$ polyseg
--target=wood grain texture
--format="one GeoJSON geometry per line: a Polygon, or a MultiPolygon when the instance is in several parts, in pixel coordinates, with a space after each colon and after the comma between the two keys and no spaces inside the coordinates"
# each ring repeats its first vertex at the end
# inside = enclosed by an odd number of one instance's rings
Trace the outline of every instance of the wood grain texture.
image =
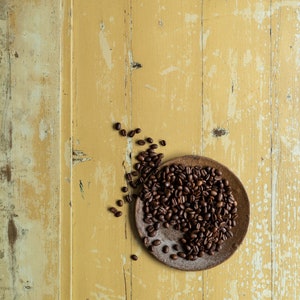
{"type": "Polygon", "coordinates": [[[0,1],[0,92],[1,96],[0,107],[1,116],[0,121],[0,214],[1,218],[0,225],[0,299],[53,299],[59,297],[59,221],[60,211],[59,207],[60,169],[60,117],[59,113],[60,105],[60,1],[0,1]]]}
{"type": "Polygon", "coordinates": [[[0,5],[0,113],[0,299],[203,299],[223,300],[250,299],[300,299],[299,260],[299,203],[300,167],[299,88],[300,6],[297,0],[261,0],[249,1],[203,0],[199,1],[155,0],[25,1],[1,0],[0,5]],[[116,218],[107,210],[124,195],[119,188],[125,184],[124,173],[133,169],[134,156],[140,148],[129,138],[121,138],[111,126],[119,120],[125,128],[142,127],[141,138],[150,136],[157,140],[165,138],[168,144],[163,150],[166,159],[187,154],[208,156],[229,167],[242,181],[250,199],[251,216],[249,230],[243,244],[230,259],[221,265],[203,272],[186,272],[168,268],[147,253],[137,234],[133,220],[133,207],[122,206],[123,217],[116,218]],[[137,262],[130,259],[131,253],[138,256],[137,262]]]}
{"type": "Polygon", "coordinates": [[[74,63],[76,79],[73,84],[76,100],[74,107],[74,136],[93,160],[75,167],[73,173],[73,197],[79,207],[74,207],[73,223],[78,229],[73,232],[74,270],[81,270],[80,274],[73,274],[74,299],[88,298],[103,299],[166,299],[295,299],[299,298],[298,259],[299,240],[295,237],[299,216],[297,193],[299,182],[299,120],[298,78],[299,60],[297,49],[299,42],[299,7],[296,1],[238,1],[191,1],[183,3],[179,1],[132,1],[127,2],[86,6],[74,5],[74,23],[81,27],[74,31],[74,63]],[[222,265],[204,272],[183,272],[165,267],[150,256],[142,246],[130,221],[133,213],[125,206],[123,218],[115,219],[105,210],[123,195],[118,188],[124,184],[123,173],[133,167],[128,154],[139,151],[130,139],[122,139],[110,128],[114,121],[121,121],[126,128],[143,127],[142,136],[151,136],[157,139],[166,138],[168,145],[164,150],[166,159],[185,154],[200,154],[211,157],[226,165],[239,176],[249,194],[251,205],[251,223],[246,239],[235,255],[222,265]],[[93,46],[87,51],[77,44],[84,41],[93,46]],[[132,253],[139,255],[139,260],[133,263],[129,258],[132,253]],[[76,289],[79,282],[85,282],[84,288],[76,289]],[[79,187],[79,181],[85,187],[84,192],[79,187]],[[131,68],[138,63],[141,68],[131,68]],[[85,239],[82,232],[88,232],[85,239]]]}

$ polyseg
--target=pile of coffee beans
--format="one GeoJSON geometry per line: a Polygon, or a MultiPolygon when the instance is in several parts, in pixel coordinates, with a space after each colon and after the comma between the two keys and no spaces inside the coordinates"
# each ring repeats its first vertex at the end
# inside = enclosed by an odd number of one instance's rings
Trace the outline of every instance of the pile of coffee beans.
{"type": "MultiPolygon", "coordinates": [[[[233,196],[228,180],[222,178],[222,171],[210,167],[190,166],[186,166],[179,164],[173,164],[156,171],[148,177],[139,195],[140,200],[143,201],[144,220],[148,237],[152,238],[156,236],[161,226],[174,229],[182,232],[182,238],[173,247],[174,250],[178,251],[176,255],[172,254],[169,258],[176,259],[179,257],[189,260],[195,260],[206,253],[212,255],[221,249],[224,241],[233,236],[231,229],[236,226],[237,210],[237,203],[233,196]]],[[[161,245],[161,241],[156,239],[149,244],[149,240],[143,240],[150,251],[153,250],[153,246],[161,245]]],[[[163,253],[169,253],[168,245],[161,248],[163,253]]]]}
{"type": "MultiPolygon", "coordinates": [[[[163,139],[155,143],[151,137],[136,138],[135,143],[139,146],[147,146],[144,150],[138,152],[135,163],[132,170],[124,175],[128,185],[120,188],[124,194],[123,200],[116,200],[117,206],[122,207],[124,202],[131,203],[138,198],[143,204],[143,218],[147,234],[142,240],[150,252],[154,251],[154,247],[160,247],[162,252],[174,260],[180,259],[195,260],[205,254],[212,255],[221,250],[223,242],[233,236],[232,228],[236,226],[237,210],[237,203],[232,193],[230,185],[227,179],[223,178],[220,170],[206,166],[186,166],[179,164],[173,164],[160,168],[164,154],[155,152],[160,146],[164,147],[167,143],[163,139]],[[156,237],[160,228],[180,231],[182,237],[172,245],[172,252],[168,245],[164,245],[162,241],[156,237]]],[[[141,132],[140,128],[125,130],[118,121],[113,127],[122,136],[132,138],[141,132]]],[[[122,212],[113,207],[109,209],[117,218],[121,216],[122,212]]],[[[132,256],[132,260],[137,260],[137,256],[132,256]]]]}

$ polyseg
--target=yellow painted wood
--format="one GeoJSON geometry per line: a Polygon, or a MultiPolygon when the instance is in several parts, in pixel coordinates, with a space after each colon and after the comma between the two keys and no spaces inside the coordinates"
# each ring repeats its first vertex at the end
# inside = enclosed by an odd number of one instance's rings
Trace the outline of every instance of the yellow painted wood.
{"type": "Polygon", "coordinates": [[[297,0],[225,1],[221,0],[183,1],[173,0],[29,1],[1,0],[0,5],[0,109],[1,113],[0,152],[0,299],[196,299],[300,299],[299,264],[299,185],[300,181],[299,88],[300,6],[297,0]],[[163,149],[166,159],[185,154],[197,154],[211,157],[228,166],[243,182],[250,198],[251,216],[248,234],[238,251],[224,264],[203,272],[183,272],[166,267],[147,253],[136,234],[133,219],[133,210],[127,205],[122,208],[123,216],[116,219],[107,209],[123,196],[119,188],[125,184],[124,172],[132,169],[132,161],[138,147],[128,139],[120,137],[111,127],[118,120],[127,128],[142,127],[141,137],[165,138],[168,146],[163,149]],[[130,254],[138,254],[138,261],[131,261],[130,254]],[[132,68],[138,62],[142,68],[132,68]]]}
{"type": "Polygon", "coordinates": [[[0,233],[0,299],[55,299],[59,298],[60,222],[60,77],[60,39],[61,35],[60,18],[61,9],[59,1],[5,1],[0,1],[0,106],[1,117],[0,126],[0,233]]]}
{"type": "Polygon", "coordinates": [[[299,64],[297,49],[299,42],[299,7],[297,1],[187,1],[133,1],[101,3],[92,1],[87,4],[74,3],[73,60],[73,148],[82,150],[91,160],[74,166],[72,181],[72,267],[72,299],[299,299],[299,285],[297,228],[299,216],[297,193],[299,182],[299,120],[299,93],[297,85],[299,64]],[[137,151],[136,146],[118,136],[111,128],[114,121],[121,121],[126,128],[143,127],[143,135],[167,139],[168,145],[164,151],[167,159],[183,154],[202,154],[218,160],[234,171],[244,183],[251,202],[251,222],[246,239],[235,255],[220,266],[204,272],[183,272],[165,267],[147,253],[137,237],[132,222],[132,212],[125,206],[123,218],[117,219],[106,211],[121,196],[120,187],[125,184],[123,173],[132,167],[128,154],[137,151]],[[129,260],[132,252],[139,256],[137,263],[129,260]],[[131,63],[140,63],[143,68],[131,69],[131,63]]]}

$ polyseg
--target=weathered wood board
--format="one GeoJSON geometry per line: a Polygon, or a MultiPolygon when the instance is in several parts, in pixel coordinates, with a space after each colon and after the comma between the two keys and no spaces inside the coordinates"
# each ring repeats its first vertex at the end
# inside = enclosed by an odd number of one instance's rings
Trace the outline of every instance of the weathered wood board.
{"type": "Polygon", "coordinates": [[[300,238],[298,233],[300,214],[299,205],[300,169],[299,82],[300,60],[300,1],[276,1],[272,0],[240,1],[213,0],[191,1],[168,0],[162,1],[126,0],[100,1],[30,1],[2,0],[0,4],[0,78],[1,82],[0,173],[0,299],[217,299],[300,299],[299,261],[300,238]],[[125,184],[124,172],[131,169],[138,146],[129,138],[121,138],[111,126],[118,120],[127,128],[142,127],[141,137],[165,138],[168,144],[163,150],[166,160],[185,154],[206,155],[226,165],[241,179],[249,196],[251,208],[250,226],[243,244],[231,258],[221,265],[207,271],[185,272],[169,268],[154,259],[145,249],[137,236],[132,219],[132,210],[127,204],[122,208],[123,216],[116,219],[107,209],[123,196],[119,188],[125,184]],[[130,259],[131,253],[139,256],[137,262],[130,259]]]}

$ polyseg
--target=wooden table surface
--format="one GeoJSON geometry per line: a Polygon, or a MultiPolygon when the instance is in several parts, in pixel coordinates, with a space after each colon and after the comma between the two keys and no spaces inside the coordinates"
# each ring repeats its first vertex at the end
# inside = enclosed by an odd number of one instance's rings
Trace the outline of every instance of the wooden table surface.
{"type": "Polygon", "coordinates": [[[300,210],[299,206],[300,170],[299,86],[300,56],[300,5],[298,0],[258,0],[252,1],[206,0],[196,1],[162,0],[146,1],[142,0],[68,1],[63,0],[35,1],[0,0],[0,77],[1,81],[0,184],[0,299],[72,299],[76,300],[111,299],[151,300],[156,299],[225,299],[300,299],[300,210]],[[228,167],[240,178],[249,196],[251,213],[249,229],[245,239],[234,255],[221,265],[205,271],[187,272],[169,268],[150,256],[138,238],[132,220],[130,204],[121,208],[123,215],[117,219],[108,210],[123,195],[119,188],[125,184],[124,172],[133,169],[134,155],[140,150],[132,138],[122,138],[111,128],[115,121],[120,121],[126,129],[142,127],[141,137],[150,136],[157,140],[164,138],[168,145],[162,149],[166,160],[185,154],[203,155],[215,159],[228,167]],[[134,253],[140,258],[135,262],[129,258],[134,253]]]}

